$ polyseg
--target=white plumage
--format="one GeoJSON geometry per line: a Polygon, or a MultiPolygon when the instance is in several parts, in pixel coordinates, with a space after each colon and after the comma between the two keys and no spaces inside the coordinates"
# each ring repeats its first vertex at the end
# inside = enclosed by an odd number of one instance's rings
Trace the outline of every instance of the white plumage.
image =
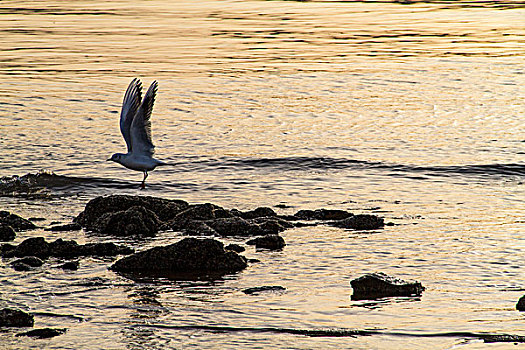
{"type": "Polygon", "coordinates": [[[151,133],[151,115],[158,87],[158,83],[154,80],[145,95],[143,100],[141,100],[142,88],[142,82],[136,77],[129,85],[124,96],[120,120],[120,129],[127,146],[127,154],[116,153],[107,161],[114,161],[130,169],[144,172],[144,177],[140,187],[145,188],[145,181],[148,176],[148,172],[165,163],[153,158],[154,150],[155,147],[152,142],[151,133]]]}

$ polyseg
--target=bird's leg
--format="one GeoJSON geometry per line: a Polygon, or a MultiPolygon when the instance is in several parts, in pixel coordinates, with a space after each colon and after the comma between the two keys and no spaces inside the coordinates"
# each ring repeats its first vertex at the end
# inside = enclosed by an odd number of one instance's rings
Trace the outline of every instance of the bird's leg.
{"type": "Polygon", "coordinates": [[[148,175],[147,171],[144,171],[144,176],[143,180],[141,184],[141,189],[144,189],[145,187],[145,181],[148,176],[148,175]]]}

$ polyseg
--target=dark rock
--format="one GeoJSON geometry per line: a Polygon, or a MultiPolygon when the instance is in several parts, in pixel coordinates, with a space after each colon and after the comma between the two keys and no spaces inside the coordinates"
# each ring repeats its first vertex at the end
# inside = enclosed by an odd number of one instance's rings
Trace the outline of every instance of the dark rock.
{"type": "Polygon", "coordinates": [[[83,228],[77,223],[72,223],[68,224],[60,225],[53,226],[49,228],[46,228],[45,231],[75,231],[80,230],[83,228]]]}
{"type": "Polygon", "coordinates": [[[188,203],[180,200],[171,200],[153,197],[145,196],[115,195],[94,198],[87,203],[84,211],[78,215],[74,221],[90,231],[101,232],[99,220],[106,214],[125,211],[132,207],[140,206],[153,212],[160,221],[167,221],[172,219],[177,214],[184,209],[188,207],[188,203]]]}
{"type": "Polygon", "coordinates": [[[67,329],[66,329],[41,328],[43,329],[35,329],[25,332],[16,334],[17,337],[26,336],[33,337],[41,339],[51,338],[65,333],[67,329]]]}
{"type": "Polygon", "coordinates": [[[34,321],[33,316],[25,312],[15,309],[5,308],[0,310],[0,327],[33,327],[34,321]]]}
{"type": "Polygon", "coordinates": [[[246,294],[252,294],[269,291],[284,291],[287,289],[281,286],[262,286],[260,287],[254,287],[245,289],[242,291],[246,294]]]}
{"type": "Polygon", "coordinates": [[[49,243],[42,237],[27,238],[17,246],[5,245],[2,248],[2,256],[7,258],[10,257],[19,257],[34,256],[43,259],[50,257],[72,258],[82,256],[113,256],[121,254],[129,254],[134,251],[130,248],[116,245],[113,243],[93,243],[84,245],[80,245],[76,242],[71,240],[67,241],[60,239],[49,243]]]}
{"type": "Polygon", "coordinates": [[[70,261],[58,266],[61,268],[65,270],[78,270],[79,266],[79,261],[70,261]]]}
{"type": "Polygon", "coordinates": [[[420,282],[412,281],[406,281],[393,277],[388,276],[383,273],[373,273],[371,274],[367,274],[351,281],[350,283],[353,289],[352,300],[374,299],[386,297],[401,296],[420,296],[425,289],[420,282]]]}
{"type": "Polygon", "coordinates": [[[158,232],[159,226],[159,220],[154,212],[141,206],[133,206],[124,211],[119,211],[105,214],[101,216],[98,222],[97,232],[119,236],[141,235],[148,236],[153,236],[158,232]]]}
{"type": "Polygon", "coordinates": [[[240,253],[245,251],[245,248],[237,244],[230,244],[224,248],[226,249],[224,250],[230,250],[235,252],[240,253]]]}
{"type": "Polygon", "coordinates": [[[18,262],[15,262],[11,263],[11,267],[12,266],[14,270],[19,271],[29,271],[31,270],[31,266],[22,262],[16,261],[18,262]]]}
{"type": "Polygon", "coordinates": [[[255,245],[256,248],[261,248],[273,250],[281,249],[286,245],[284,240],[281,236],[275,235],[266,235],[268,236],[258,237],[249,241],[245,244],[251,245],[255,245]]]}
{"type": "Polygon", "coordinates": [[[42,266],[44,262],[39,258],[34,256],[27,256],[20,259],[14,260],[16,261],[11,262],[11,266],[17,271],[27,271],[31,270],[32,267],[37,267],[42,266]]]}
{"type": "Polygon", "coordinates": [[[480,338],[486,343],[525,343],[525,336],[516,335],[502,334],[479,334],[480,338]]]}
{"type": "Polygon", "coordinates": [[[12,214],[6,211],[0,211],[0,224],[11,226],[15,231],[20,231],[24,230],[35,229],[36,227],[33,223],[15,214],[12,214]]]}
{"type": "Polygon", "coordinates": [[[260,207],[253,210],[244,212],[236,211],[235,214],[239,214],[236,216],[239,216],[245,219],[252,219],[262,217],[273,217],[277,216],[277,215],[273,209],[266,207],[260,207]]]}
{"type": "Polygon", "coordinates": [[[342,220],[353,215],[352,213],[343,210],[323,209],[318,209],[316,210],[301,210],[297,212],[294,216],[298,219],[303,220],[342,220]]]}
{"type": "Polygon", "coordinates": [[[180,212],[171,219],[169,223],[170,227],[175,230],[180,230],[185,229],[186,226],[193,221],[199,221],[212,220],[222,218],[229,218],[233,216],[229,211],[225,209],[210,203],[202,204],[191,205],[185,209],[180,212]]]}
{"type": "Polygon", "coordinates": [[[5,250],[1,253],[3,257],[14,257],[35,256],[41,258],[46,258],[50,255],[49,250],[49,245],[43,237],[35,237],[33,238],[29,238],[20,243],[18,246],[14,246],[12,250],[5,250]]]}
{"type": "Polygon", "coordinates": [[[356,215],[348,217],[348,218],[331,223],[333,226],[350,229],[359,230],[371,230],[378,229],[384,227],[384,219],[380,217],[374,215],[364,214],[359,214],[361,215],[356,215]]]}
{"type": "Polygon", "coordinates": [[[16,248],[16,246],[12,244],[5,243],[5,244],[0,245],[0,255],[2,255],[3,257],[4,253],[5,253],[12,250],[16,248]]]}
{"type": "Polygon", "coordinates": [[[14,229],[10,226],[6,224],[0,224],[0,241],[10,241],[15,239],[16,238],[16,234],[14,229]]]}
{"type": "Polygon", "coordinates": [[[287,229],[295,227],[295,225],[281,218],[265,217],[256,218],[251,220],[259,225],[259,231],[255,234],[259,235],[268,234],[277,234],[286,230],[287,229]]]}
{"type": "Polygon", "coordinates": [[[183,230],[186,234],[200,235],[241,236],[249,236],[273,234],[277,234],[294,225],[276,217],[259,217],[252,219],[245,219],[239,216],[233,216],[231,217],[226,217],[209,220],[189,220],[179,221],[171,227],[176,230],[183,230]]]}
{"type": "Polygon", "coordinates": [[[516,305],[516,309],[519,311],[525,311],[525,295],[518,300],[518,301],[516,305]]]}
{"type": "Polygon", "coordinates": [[[204,222],[202,221],[190,221],[188,222],[187,222],[183,229],[181,228],[186,234],[194,235],[211,236],[215,236],[219,234],[204,222]]]}
{"type": "Polygon", "coordinates": [[[32,222],[45,221],[46,219],[47,218],[39,217],[31,217],[27,219],[32,222]]]}
{"type": "Polygon", "coordinates": [[[246,268],[247,264],[245,258],[232,251],[225,251],[222,243],[212,239],[206,239],[186,238],[178,242],[167,246],[151,248],[145,251],[134,254],[119,260],[112,265],[110,269],[117,272],[145,274],[150,275],[162,275],[177,276],[178,274],[193,275],[197,275],[209,273],[218,273],[222,274],[236,272],[246,268]]]}
{"type": "Polygon", "coordinates": [[[214,230],[218,234],[222,236],[245,236],[249,235],[258,228],[258,225],[251,223],[244,219],[240,217],[232,217],[228,218],[221,218],[214,220],[210,220],[205,223],[214,230]]]}

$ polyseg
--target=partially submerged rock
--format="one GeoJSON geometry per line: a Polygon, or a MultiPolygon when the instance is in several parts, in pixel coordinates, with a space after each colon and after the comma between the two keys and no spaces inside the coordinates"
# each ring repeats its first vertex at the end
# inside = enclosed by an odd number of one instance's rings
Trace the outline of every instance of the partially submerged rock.
{"type": "Polygon", "coordinates": [[[5,308],[0,310],[0,327],[32,327],[34,323],[34,319],[33,316],[23,311],[17,309],[5,308]]]}
{"type": "Polygon", "coordinates": [[[32,222],[21,217],[15,214],[13,214],[7,211],[0,211],[0,224],[11,226],[16,232],[24,230],[34,229],[37,227],[32,222]]]}
{"type": "Polygon", "coordinates": [[[351,213],[343,210],[331,209],[318,209],[316,210],[301,210],[297,212],[294,216],[298,219],[303,220],[341,220],[354,215],[351,213]]]}
{"type": "Polygon", "coordinates": [[[17,259],[12,262],[11,261],[11,266],[17,271],[27,271],[31,269],[33,267],[37,267],[42,266],[44,262],[39,258],[34,256],[27,256],[20,259],[17,259]]]}
{"type": "Polygon", "coordinates": [[[147,196],[111,195],[112,196],[98,197],[91,200],[87,203],[84,211],[78,215],[75,221],[88,230],[96,232],[102,232],[107,226],[106,220],[108,220],[107,214],[120,212],[124,212],[133,207],[141,207],[147,209],[155,214],[160,221],[167,221],[173,218],[175,215],[188,206],[187,202],[179,200],[171,200],[147,196]]]}
{"type": "Polygon", "coordinates": [[[227,245],[225,248],[225,250],[230,250],[239,253],[244,252],[246,250],[243,246],[236,244],[232,244],[234,243],[227,245]]]}
{"type": "Polygon", "coordinates": [[[19,257],[34,256],[43,259],[50,257],[71,258],[82,256],[114,256],[122,254],[129,254],[133,252],[132,248],[116,245],[113,243],[93,243],[81,245],[72,240],[66,240],[58,239],[49,243],[42,237],[27,238],[17,246],[5,244],[2,247],[1,255],[6,258],[13,257],[19,257]]]}
{"type": "Polygon", "coordinates": [[[370,274],[367,274],[351,281],[350,283],[354,292],[352,296],[352,300],[375,299],[386,297],[401,296],[420,296],[425,289],[420,282],[412,281],[406,281],[393,277],[391,277],[383,273],[374,273],[370,274]]]}
{"type": "Polygon", "coordinates": [[[148,236],[153,236],[158,232],[159,224],[159,220],[154,212],[141,206],[133,206],[126,210],[104,214],[99,220],[98,225],[97,232],[119,236],[141,235],[148,236]]]}
{"type": "Polygon", "coordinates": [[[133,273],[143,275],[161,275],[176,276],[180,274],[197,276],[208,273],[212,273],[223,274],[237,272],[247,267],[247,263],[245,258],[232,251],[225,251],[222,243],[212,239],[206,239],[186,238],[178,242],[167,246],[152,248],[123,258],[114,263],[110,268],[113,271],[124,273],[133,273]]]}
{"type": "Polygon", "coordinates": [[[287,289],[281,286],[262,286],[260,287],[254,287],[248,288],[243,290],[243,293],[248,294],[254,294],[262,292],[272,291],[273,292],[280,291],[284,291],[287,289]]]}
{"type": "Polygon", "coordinates": [[[272,208],[262,207],[247,211],[231,210],[209,203],[191,205],[184,201],[142,196],[114,195],[103,197],[98,197],[88,202],[84,211],[77,216],[75,222],[90,231],[120,236],[137,235],[152,236],[160,230],[169,230],[180,231],[192,235],[219,236],[252,236],[275,235],[292,227],[306,225],[296,222],[300,220],[320,220],[327,224],[345,228],[361,230],[375,229],[384,226],[383,219],[373,215],[355,215],[343,210],[322,209],[314,210],[302,210],[291,216],[278,216],[272,208]]]}
{"type": "Polygon", "coordinates": [[[77,223],[68,223],[70,224],[57,225],[46,228],[45,231],[77,231],[82,229],[82,227],[77,223]]]}
{"type": "Polygon", "coordinates": [[[61,268],[64,270],[78,270],[78,269],[80,265],[79,261],[69,261],[59,266],[59,268],[61,268]]]}
{"type": "Polygon", "coordinates": [[[342,228],[357,230],[371,230],[378,229],[384,227],[384,219],[375,215],[363,214],[353,215],[341,220],[335,221],[330,225],[342,228]]]}
{"type": "Polygon", "coordinates": [[[42,328],[40,329],[34,329],[26,332],[18,333],[15,335],[18,337],[25,336],[37,338],[42,339],[51,338],[65,333],[67,329],[63,328],[62,329],[50,328],[42,328]]]}
{"type": "Polygon", "coordinates": [[[9,225],[0,223],[0,241],[10,241],[15,239],[16,238],[16,234],[14,229],[9,225]]]}
{"type": "Polygon", "coordinates": [[[502,334],[498,334],[490,335],[492,334],[488,334],[486,335],[480,335],[480,338],[486,343],[525,343],[525,336],[516,335],[502,334]]]}
{"type": "Polygon", "coordinates": [[[275,235],[266,235],[268,236],[258,237],[249,241],[245,244],[251,245],[255,245],[256,248],[260,248],[264,249],[275,250],[282,249],[286,244],[284,240],[281,236],[275,235]]]}
{"type": "Polygon", "coordinates": [[[234,217],[230,218],[222,218],[203,222],[215,231],[219,236],[250,236],[261,235],[276,234],[294,226],[283,220],[272,218],[262,218],[244,219],[240,217],[234,217]]]}
{"type": "Polygon", "coordinates": [[[518,301],[516,305],[516,309],[519,311],[525,311],[525,295],[518,300],[518,301]]]}

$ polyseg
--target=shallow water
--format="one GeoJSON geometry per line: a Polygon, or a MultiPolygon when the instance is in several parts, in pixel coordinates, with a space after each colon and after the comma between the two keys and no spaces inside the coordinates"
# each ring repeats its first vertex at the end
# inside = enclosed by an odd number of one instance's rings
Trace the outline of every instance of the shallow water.
{"type": "MultiPolygon", "coordinates": [[[[44,184],[39,196],[13,195],[0,197],[0,207],[26,217],[44,217],[43,226],[55,221],[69,222],[92,197],[121,193],[184,199],[193,203],[210,202],[230,208],[249,209],[269,205],[282,214],[323,207],[377,214],[398,225],[372,232],[354,232],[328,227],[298,228],[283,232],[287,245],[280,253],[249,250],[244,255],[261,260],[241,273],[216,281],[183,282],[162,280],[137,284],[107,270],[110,260],[85,258],[77,272],[51,268],[57,260],[31,272],[15,272],[7,263],[0,265],[1,303],[35,312],[35,327],[67,327],[67,334],[48,340],[19,339],[10,332],[0,334],[0,341],[8,348],[104,349],[207,348],[252,349],[260,348],[337,349],[505,348],[509,344],[491,345],[452,332],[523,334],[524,315],[515,310],[515,303],[524,292],[522,265],[525,199],[524,68],[524,6],[519,1],[392,2],[180,1],[122,1],[8,1],[0,7],[0,82],[0,176],[22,175],[43,169],[64,177],[44,184]],[[161,86],[153,115],[153,135],[158,158],[173,165],[152,171],[145,191],[137,189],[143,175],[104,161],[113,153],[126,150],[118,128],[121,100],[128,83],[137,75],[147,85],[156,78],[161,86]],[[349,281],[373,270],[421,282],[427,288],[420,299],[392,299],[373,302],[351,301],[349,281]],[[382,334],[356,337],[311,337],[283,332],[253,331],[265,327],[289,329],[376,329],[382,334]],[[286,292],[245,295],[241,289],[265,285],[282,285],[286,292]],[[209,330],[202,327],[241,327],[236,331],[209,330]]],[[[15,243],[32,236],[61,237],[84,242],[120,241],[83,232],[53,233],[40,229],[19,234],[15,243]]],[[[166,231],[151,239],[123,241],[140,249],[176,241],[182,235],[166,231]]]]}

